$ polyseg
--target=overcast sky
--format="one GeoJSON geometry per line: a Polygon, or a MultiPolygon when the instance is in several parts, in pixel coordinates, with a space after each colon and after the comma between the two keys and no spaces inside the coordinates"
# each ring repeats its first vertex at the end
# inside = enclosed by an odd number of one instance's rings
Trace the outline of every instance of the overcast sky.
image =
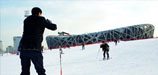
{"type": "MultiPolygon", "coordinates": [[[[57,35],[57,33],[61,31],[65,31],[71,34],[78,34],[94,32],[112,29],[129,26],[131,25],[144,24],[153,24],[155,27],[155,36],[158,36],[158,1],[153,1],[155,0],[149,1],[129,1],[131,0],[125,1],[118,1],[112,0],[114,1],[92,0],[85,0],[87,1],[78,0],[72,1],[74,0],[57,0],[59,1],[43,0],[44,1],[35,0],[31,1],[31,0],[26,1],[22,0],[1,0],[0,3],[0,38],[3,42],[4,49],[9,45],[13,46],[13,36],[21,36],[23,31],[23,20],[25,19],[24,15],[24,11],[27,10],[32,11],[30,10],[34,7],[39,7],[42,9],[43,13],[42,15],[46,18],[50,19],[53,23],[57,24],[58,28],[57,31],[54,31],[46,30],[44,34],[44,40],[47,35],[57,35]]],[[[43,41],[44,46],[47,46],[45,40],[43,41]]]]}

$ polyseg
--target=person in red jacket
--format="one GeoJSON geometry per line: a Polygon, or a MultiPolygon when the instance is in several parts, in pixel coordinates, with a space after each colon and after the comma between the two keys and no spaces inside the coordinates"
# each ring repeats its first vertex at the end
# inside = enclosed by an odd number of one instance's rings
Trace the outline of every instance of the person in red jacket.
{"type": "Polygon", "coordinates": [[[107,60],[109,59],[109,45],[105,42],[104,42],[100,45],[100,49],[101,47],[103,51],[103,60],[105,60],[106,58],[105,57],[106,55],[104,54],[107,54],[107,60]]]}
{"type": "Polygon", "coordinates": [[[18,50],[20,51],[20,57],[21,61],[22,71],[20,75],[30,75],[30,72],[31,60],[34,65],[37,73],[39,74],[37,75],[46,75],[45,72],[45,70],[43,64],[43,57],[42,52],[43,50],[41,44],[43,40],[43,35],[45,28],[52,30],[56,30],[57,28],[56,24],[53,24],[50,20],[46,19],[42,16],[41,17],[42,13],[42,10],[40,8],[36,7],[33,7],[31,13],[32,11],[32,15],[28,16],[24,21],[23,33],[22,38],[20,42],[18,50]]]}

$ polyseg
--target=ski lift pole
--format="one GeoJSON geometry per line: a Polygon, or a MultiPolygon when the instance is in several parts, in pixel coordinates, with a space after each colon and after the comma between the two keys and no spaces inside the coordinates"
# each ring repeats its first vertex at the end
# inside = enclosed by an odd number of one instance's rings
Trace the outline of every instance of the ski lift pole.
{"type": "Polygon", "coordinates": [[[98,49],[96,60],[98,57],[98,55],[100,51],[100,47],[99,50],[98,49]]]}
{"type": "Polygon", "coordinates": [[[59,50],[60,58],[60,75],[62,75],[62,58],[61,53],[62,55],[62,51],[61,46],[59,50]]]}

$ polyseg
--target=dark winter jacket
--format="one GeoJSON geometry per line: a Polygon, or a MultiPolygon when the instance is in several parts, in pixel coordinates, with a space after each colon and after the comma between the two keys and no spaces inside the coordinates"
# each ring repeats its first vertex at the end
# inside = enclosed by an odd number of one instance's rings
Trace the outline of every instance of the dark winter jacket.
{"type": "Polygon", "coordinates": [[[56,30],[57,28],[56,24],[51,23],[50,21],[45,19],[44,17],[40,16],[36,16],[30,15],[32,16],[28,16],[24,21],[24,28],[22,38],[19,45],[19,49],[18,49],[19,51],[26,50],[32,50],[41,51],[42,49],[41,42],[42,44],[43,39],[43,35],[45,28],[52,30],[56,30]]]}
{"type": "Polygon", "coordinates": [[[102,45],[101,43],[100,48],[102,48],[103,51],[109,51],[109,45],[106,43],[103,44],[102,45]]]}

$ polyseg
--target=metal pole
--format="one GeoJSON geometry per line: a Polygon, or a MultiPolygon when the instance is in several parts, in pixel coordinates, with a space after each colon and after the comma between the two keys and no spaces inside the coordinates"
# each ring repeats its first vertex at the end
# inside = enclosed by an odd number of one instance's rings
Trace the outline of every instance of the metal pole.
{"type": "Polygon", "coordinates": [[[62,51],[61,46],[59,50],[60,58],[60,75],[62,75],[62,57],[61,54],[62,56],[62,51]]]}
{"type": "Polygon", "coordinates": [[[100,51],[100,47],[99,50],[98,49],[96,60],[98,57],[98,55],[100,51]]]}

